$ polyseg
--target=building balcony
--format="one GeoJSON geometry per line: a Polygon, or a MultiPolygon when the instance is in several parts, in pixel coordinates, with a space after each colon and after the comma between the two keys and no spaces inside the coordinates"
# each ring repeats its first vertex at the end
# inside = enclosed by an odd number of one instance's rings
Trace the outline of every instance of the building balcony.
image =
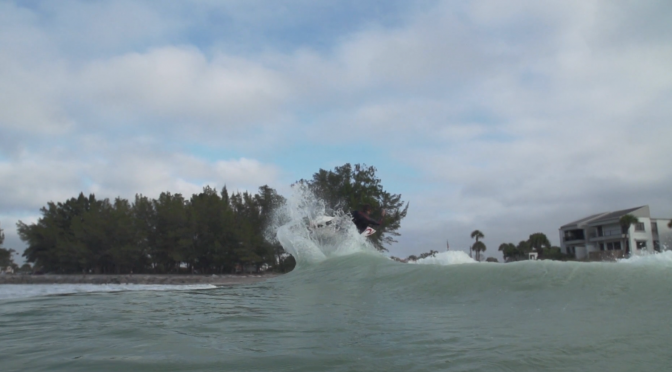
{"type": "Polygon", "coordinates": [[[619,232],[610,232],[608,231],[604,233],[591,232],[589,235],[590,240],[593,241],[620,239],[625,238],[625,234],[623,234],[619,232]]]}
{"type": "Polygon", "coordinates": [[[563,238],[563,242],[567,244],[568,243],[578,243],[586,241],[584,237],[566,236],[564,237],[563,238]]]}

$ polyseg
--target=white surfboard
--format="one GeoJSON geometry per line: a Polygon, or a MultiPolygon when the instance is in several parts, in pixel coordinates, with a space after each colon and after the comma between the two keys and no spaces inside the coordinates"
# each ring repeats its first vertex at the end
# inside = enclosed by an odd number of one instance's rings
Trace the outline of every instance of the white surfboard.
{"type": "Polygon", "coordinates": [[[360,235],[367,237],[375,233],[376,231],[376,230],[370,227],[367,227],[360,235]]]}
{"type": "MultiPolygon", "coordinates": [[[[319,216],[314,219],[310,221],[309,226],[312,230],[317,230],[317,229],[321,230],[326,227],[330,226],[332,221],[336,217],[326,216],[319,216]]],[[[373,235],[377,231],[371,227],[367,227],[360,235],[366,237],[373,235]]],[[[335,230],[338,230],[337,226],[335,230]]]]}

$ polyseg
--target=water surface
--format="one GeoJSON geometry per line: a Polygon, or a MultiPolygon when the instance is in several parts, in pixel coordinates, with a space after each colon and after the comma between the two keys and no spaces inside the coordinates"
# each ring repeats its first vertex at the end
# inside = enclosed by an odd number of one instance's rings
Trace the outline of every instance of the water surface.
{"type": "Polygon", "coordinates": [[[509,264],[408,265],[395,262],[380,255],[362,252],[303,265],[292,273],[257,284],[199,289],[184,287],[108,289],[67,294],[40,293],[30,297],[10,296],[0,300],[0,363],[4,371],[599,371],[664,371],[672,364],[672,337],[668,320],[672,303],[672,252],[620,263],[586,263],[528,262],[509,264]]]}

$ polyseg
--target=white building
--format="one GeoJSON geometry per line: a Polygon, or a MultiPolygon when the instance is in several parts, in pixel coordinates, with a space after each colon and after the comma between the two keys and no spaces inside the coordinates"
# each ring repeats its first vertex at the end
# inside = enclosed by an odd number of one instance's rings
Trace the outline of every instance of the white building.
{"type": "Polygon", "coordinates": [[[562,226],[559,230],[562,252],[573,256],[577,259],[585,259],[596,260],[622,258],[635,254],[658,252],[665,249],[672,244],[672,230],[667,226],[671,219],[651,218],[649,205],[625,210],[595,214],[562,226]],[[624,231],[619,223],[620,218],[628,213],[638,218],[638,223],[630,227],[628,231],[624,231]]]}

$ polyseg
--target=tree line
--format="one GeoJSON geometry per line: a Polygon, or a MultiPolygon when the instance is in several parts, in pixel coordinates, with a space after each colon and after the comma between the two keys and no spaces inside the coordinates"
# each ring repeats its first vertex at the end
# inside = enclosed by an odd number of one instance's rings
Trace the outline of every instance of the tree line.
{"type": "Polygon", "coordinates": [[[538,253],[538,259],[560,260],[564,261],[572,259],[572,257],[562,253],[560,247],[552,246],[546,235],[542,233],[535,233],[530,235],[528,239],[520,241],[517,245],[510,243],[501,243],[498,250],[501,251],[506,262],[512,262],[516,261],[527,260],[530,252],[534,251],[538,253]]]}
{"type": "MultiPolygon", "coordinates": [[[[220,192],[208,186],[202,192],[187,199],[180,194],[161,193],[157,200],[138,194],[132,202],[121,198],[99,200],[92,193],[87,197],[83,193],[64,202],[50,202],[40,210],[42,215],[36,224],[17,222],[17,233],[28,246],[22,255],[36,270],[59,273],[175,273],[179,272],[230,273],[241,267],[266,267],[283,272],[293,269],[295,262],[275,239],[267,239],[268,227],[272,220],[274,211],[287,201],[269,186],[261,186],[256,195],[246,192],[229,194],[225,186],[220,192]]],[[[401,195],[385,191],[374,167],[346,164],[331,171],[321,169],[310,179],[296,182],[305,185],[326,204],[328,212],[356,209],[367,203],[377,210],[388,209],[381,226],[377,227],[377,233],[368,238],[377,249],[385,251],[384,244],[393,243],[402,219],[407,215],[408,203],[401,202],[401,195]]]]}
{"type": "MultiPolygon", "coordinates": [[[[501,243],[498,250],[502,252],[505,262],[512,262],[525,260],[529,260],[529,253],[533,251],[537,252],[538,259],[559,260],[565,261],[574,259],[573,257],[562,253],[560,247],[552,246],[547,236],[543,233],[535,233],[530,235],[528,239],[520,241],[517,245],[512,243],[501,243]]],[[[475,230],[469,235],[476,241],[469,248],[469,256],[473,258],[477,261],[481,261],[484,258],[480,255],[486,251],[487,247],[484,242],[479,240],[485,237],[484,233],[479,230],[475,230]]],[[[430,250],[429,252],[422,253],[418,255],[411,255],[404,259],[395,257],[390,257],[395,260],[402,262],[415,261],[429,257],[434,257],[439,251],[430,250]]],[[[489,257],[487,261],[498,262],[495,258],[489,257]]]]}
{"type": "Polygon", "coordinates": [[[14,249],[2,248],[3,243],[5,238],[4,232],[0,227],[0,271],[5,270],[8,266],[15,270],[19,267],[13,262],[12,255],[16,253],[14,249]]]}
{"type": "MultiPolygon", "coordinates": [[[[547,236],[543,233],[533,233],[525,240],[520,241],[517,245],[512,243],[501,243],[498,250],[501,251],[505,262],[513,262],[529,259],[529,253],[535,251],[538,255],[538,259],[561,260],[567,260],[572,258],[562,253],[560,247],[552,246],[547,236]]],[[[486,250],[486,245],[478,239],[484,238],[484,234],[479,230],[474,230],[471,234],[471,238],[475,239],[475,243],[470,248],[470,256],[472,251],[475,252],[475,259],[480,262],[481,259],[480,254],[486,250]]]]}
{"type": "Polygon", "coordinates": [[[242,266],[253,265],[258,268],[264,265],[283,271],[293,268],[291,260],[283,260],[282,247],[264,240],[264,230],[274,209],[286,201],[275,190],[267,186],[260,187],[257,195],[246,192],[229,194],[225,186],[220,192],[208,186],[202,192],[187,199],[178,193],[163,192],[156,200],[137,194],[133,202],[120,198],[99,200],[91,193],[87,198],[83,193],[64,202],[50,202],[40,210],[42,217],[35,224],[16,223],[19,237],[29,245],[22,255],[39,271],[61,273],[176,273],[180,272],[229,273],[242,266]]]}
{"type": "MultiPolygon", "coordinates": [[[[533,233],[525,240],[520,241],[517,245],[512,243],[501,243],[498,250],[501,251],[505,262],[512,262],[524,260],[528,260],[530,252],[535,251],[538,255],[538,259],[561,260],[567,260],[572,258],[561,252],[561,248],[556,246],[552,246],[547,236],[543,233],[533,233]]],[[[475,243],[470,248],[470,257],[472,250],[475,254],[475,260],[481,261],[481,253],[487,249],[486,245],[478,239],[486,237],[480,230],[474,230],[471,234],[471,238],[475,239],[475,243]]]]}

